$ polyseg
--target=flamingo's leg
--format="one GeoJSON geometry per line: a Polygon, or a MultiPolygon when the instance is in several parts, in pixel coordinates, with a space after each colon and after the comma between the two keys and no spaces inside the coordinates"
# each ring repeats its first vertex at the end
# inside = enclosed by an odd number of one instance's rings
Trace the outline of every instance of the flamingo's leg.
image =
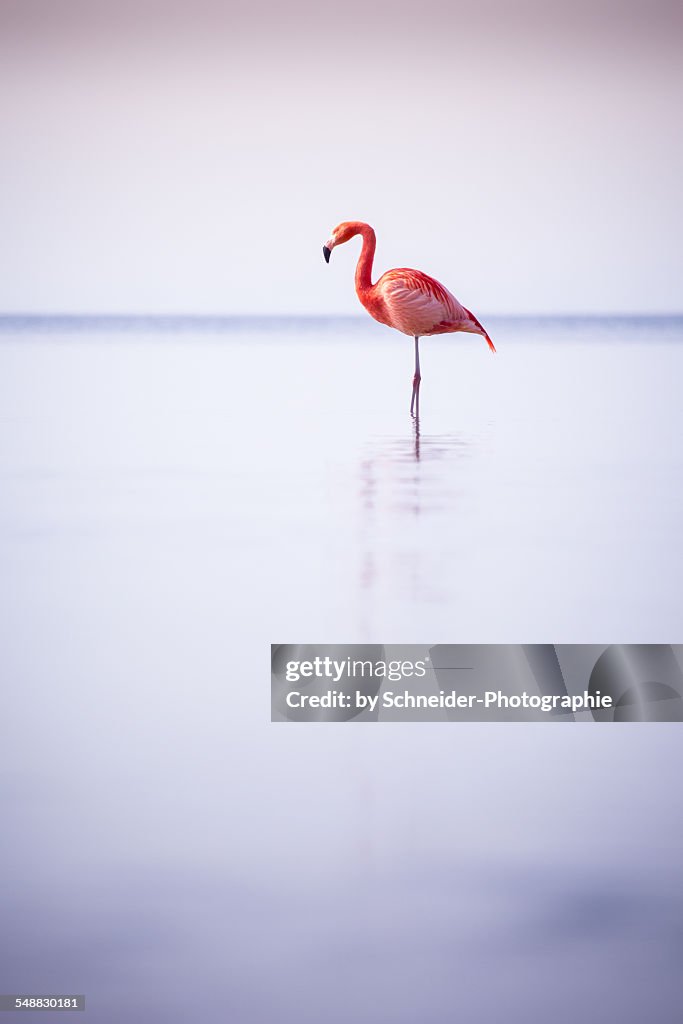
{"type": "Polygon", "coordinates": [[[419,337],[415,335],[415,369],[410,410],[411,415],[419,416],[419,393],[421,380],[419,354],[419,337]]]}

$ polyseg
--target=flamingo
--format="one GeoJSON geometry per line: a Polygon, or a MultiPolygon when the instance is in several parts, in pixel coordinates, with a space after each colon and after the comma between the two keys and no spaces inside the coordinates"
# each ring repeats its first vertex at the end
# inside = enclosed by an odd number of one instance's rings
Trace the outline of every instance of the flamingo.
{"type": "Polygon", "coordinates": [[[419,338],[423,336],[459,332],[467,332],[482,335],[486,340],[491,351],[496,352],[493,342],[479,321],[437,280],[420,271],[407,268],[392,269],[383,274],[374,285],[371,279],[377,237],[372,227],[366,223],[358,221],[341,222],[323,247],[324,260],[329,263],[332,250],[358,234],[362,235],[363,243],[355,274],[356,293],[361,303],[374,319],[414,338],[415,363],[410,410],[411,416],[419,417],[419,395],[421,378],[419,354],[419,338]]]}

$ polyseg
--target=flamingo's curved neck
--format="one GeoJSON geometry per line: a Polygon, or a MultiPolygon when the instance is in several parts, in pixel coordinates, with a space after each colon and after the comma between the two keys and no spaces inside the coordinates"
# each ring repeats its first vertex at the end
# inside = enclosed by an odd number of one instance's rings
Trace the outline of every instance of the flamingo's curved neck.
{"type": "Polygon", "coordinates": [[[356,233],[361,234],[363,241],[362,248],[355,272],[355,283],[356,291],[359,296],[372,287],[371,277],[376,244],[376,237],[373,228],[366,224],[360,222],[356,233]]]}

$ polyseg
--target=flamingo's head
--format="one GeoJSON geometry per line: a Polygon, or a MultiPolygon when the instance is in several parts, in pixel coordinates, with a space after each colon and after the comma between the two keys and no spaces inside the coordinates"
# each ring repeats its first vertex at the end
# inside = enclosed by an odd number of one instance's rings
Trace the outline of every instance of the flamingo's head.
{"type": "Polygon", "coordinates": [[[323,254],[326,262],[329,263],[332,250],[335,246],[342,244],[358,233],[358,226],[356,222],[341,222],[333,231],[330,237],[323,247],[323,254]]]}

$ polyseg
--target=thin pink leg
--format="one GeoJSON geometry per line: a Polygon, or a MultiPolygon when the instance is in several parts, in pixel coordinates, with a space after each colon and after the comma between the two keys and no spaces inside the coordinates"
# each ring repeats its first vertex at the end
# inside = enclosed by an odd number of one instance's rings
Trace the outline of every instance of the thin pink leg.
{"type": "Polygon", "coordinates": [[[415,418],[419,418],[419,396],[421,377],[420,371],[419,350],[419,337],[415,335],[415,369],[410,410],[410,414],[415,416],[415,418]]]}

